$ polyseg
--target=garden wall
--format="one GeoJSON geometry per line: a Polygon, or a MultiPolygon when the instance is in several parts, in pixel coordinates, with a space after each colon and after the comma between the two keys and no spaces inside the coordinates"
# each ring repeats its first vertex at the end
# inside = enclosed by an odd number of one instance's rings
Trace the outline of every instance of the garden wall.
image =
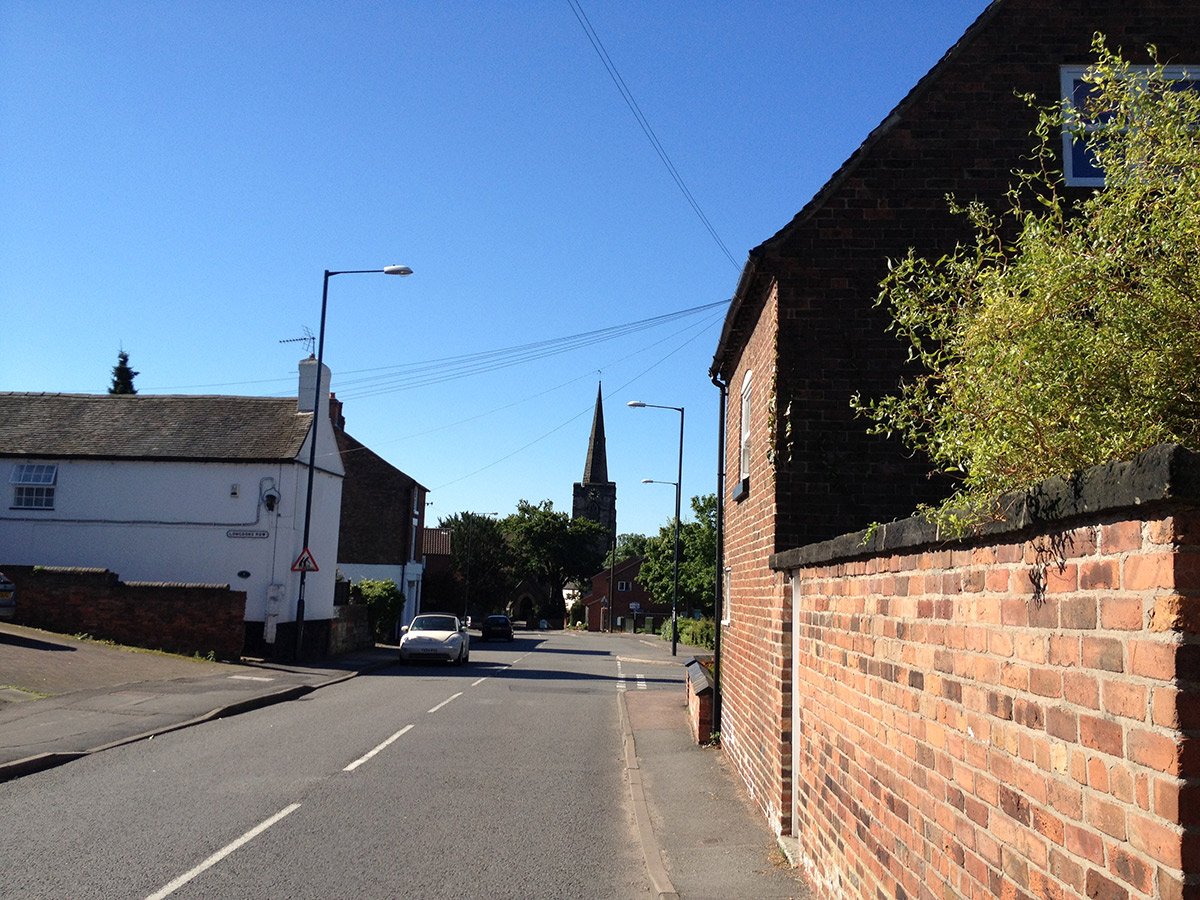
{"type": "Polygon", "coordinates": [[[85,634],[130,645],[191,655],[197,653],[227,660],[239,660],[243,649],[246,593],[229,589],[228,585],[178,584],[121,582],[118,575],[103,569],[57,568],[4,565],[2,570],[13,580],[17,590],[16,623],[67,634],[85,634]]]}
{"type": "Polygon", "coordinates": [[[983,537],[948,544],[914,519],[863,533],[775,555],[771,565],[791,577],[793,600],[793,850],[821,897],[1029,897],[1172,898],[1200,896],[1200,757],[1196,745],[1200,716],[1200,462],[1180,447],[1159,447],[1131,462],[1102,467],[1070,482],[1055,480],[1012,504],[1009,524],[991,526],[983,537]]]}

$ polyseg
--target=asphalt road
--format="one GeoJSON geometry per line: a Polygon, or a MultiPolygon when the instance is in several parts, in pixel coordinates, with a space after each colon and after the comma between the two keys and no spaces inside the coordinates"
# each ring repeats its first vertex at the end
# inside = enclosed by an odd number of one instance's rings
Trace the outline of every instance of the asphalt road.
{"type": "Polygon", "coordinates": [[[40,898],[357,897],[650,897],[622,773],[617,689],[679,691],[680,675],[674,668],[617,661],[610,642],[582,635],[527,636],[513,644],[473,644],[471,663],[459,669],[434,665],[396,666],[318,691],[306,698],[139,742],[3,785],[0,794],[0,897],[40,898]]]}

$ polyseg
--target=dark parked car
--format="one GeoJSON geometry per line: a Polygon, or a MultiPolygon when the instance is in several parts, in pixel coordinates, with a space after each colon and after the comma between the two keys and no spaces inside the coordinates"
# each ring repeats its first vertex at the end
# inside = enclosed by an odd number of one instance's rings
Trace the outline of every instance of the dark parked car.
{"type": "Polygon", "coordinates": [[[12,619],[15,614],[15,607],[16,603],[15,594],[15,585],[0,571],[0,619],[5,620],[12,619]]]}
{"type": "Polygon", "coordinates": [[[507,615],[491,615],[486,618],[481,627],[481,640],[502,639],[513,642],[514,636],[512,622],[507,615]]]}

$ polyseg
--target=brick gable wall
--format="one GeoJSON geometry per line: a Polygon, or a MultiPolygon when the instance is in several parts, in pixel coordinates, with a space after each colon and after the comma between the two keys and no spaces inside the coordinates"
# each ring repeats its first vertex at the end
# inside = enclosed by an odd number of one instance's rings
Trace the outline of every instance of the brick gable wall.
{"type": "Polygon", "coordinates": [[[990,7],[970,34],[909,97],[798,218],[753,252],[714,364],[728,387],[724,548],[731,579],[727,600],[731,621],[722,633],[722,739],[726,752],[773,827],[786,834],[790,821],[790,590],[766,562],[769,554],[906,516],[922,501],[936,501],[947,493],[947,484],[929,478],[928,463],[912,457],[900,443],[866,435],[866,421],[855,417],[848,404],[855,391],[872,398],[892,391],[905,370],[907,348],[887,332],[888,317],[872,306],[889,259],[903,256],[909,248],[938,257],[969,234],[947,210],[945,194],[998,204],[1027,149],[1036,116],[1015,93],[1031,91],[1049,103],[1059,98],[1059,65],[1088,63],[1093,32],[1102,31],[1133,60],[1145,60],[1145,44],[1155,43],[1164,62],[1200,65],[1200,5],[1169,0],[1002,0],[990,7]],[[740,502],[730,499],[737,482],[741,383],[746,370],[754,369],[755,396],[750,497],[740,502]]]}
{"type": "Polygon", "coordinates": [[[721,672],[724,704],[721,723],[721,744],[776,831],[782,829],[788,801],[790,723],[790,694],[763,687],[783,685],[790,666],[790,610],[783,578],[765,565],[775,548],[776,495],[774,470],[769,461],[770,445],[761,437],[769,432],[777,350],[770,324],[779,313],[775,293],[770,290],[759,320],[764,325],[753,332],[730,379],[725,467],[729,486],[738,484],[741,423],[741,391],[747,372],[751,375],[751,441],[748,495],[738,501],[730,500],[730,488],[726,489],[724,522],[725,564],[729,569],[729,624],[722,629],[721,672]]]}

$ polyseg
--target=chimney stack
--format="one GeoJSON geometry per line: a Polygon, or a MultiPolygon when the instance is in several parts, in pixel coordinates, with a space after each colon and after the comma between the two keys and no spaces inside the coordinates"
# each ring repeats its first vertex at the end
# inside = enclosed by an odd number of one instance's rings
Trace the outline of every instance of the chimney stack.
{"type": "MultiPolygon", "coordinates": [[[[316,387],[317,360],[311,356],[299,362],[299,387],[297,408],[299,412],[313,412],[314,391],[316,387]]],[[[329,404],[329,387],[331,375],[330,369],[322,363],[321,384],[319,395],[319,401],[322,411],[328,410],[329,404]]]]}

